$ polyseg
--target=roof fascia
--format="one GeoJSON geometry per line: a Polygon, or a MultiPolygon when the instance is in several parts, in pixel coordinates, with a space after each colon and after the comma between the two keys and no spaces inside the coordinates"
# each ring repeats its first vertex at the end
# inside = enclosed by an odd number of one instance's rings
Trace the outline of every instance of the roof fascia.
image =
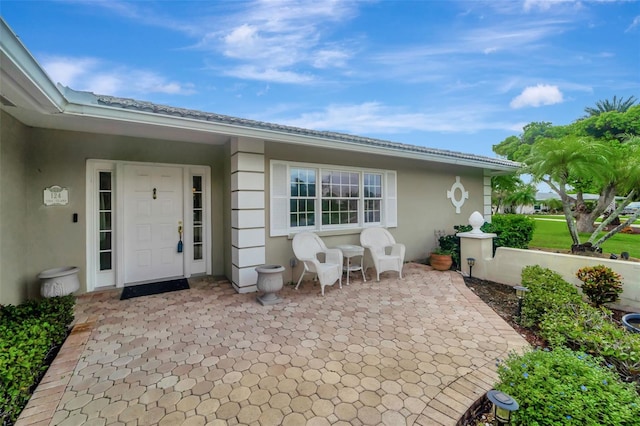
{"type": "Polygon", "coordinates": [[[223,134],[233,137],[244,137],[268,140],[279,142],[341,150],[351,151],[388,156],[464,166],[476,168],[489,169],[493,171],[512,172],[518,168],[477,160],[440,156],[433,154],[398,150],[390,147],[379,147],[305,135],[297,135],[281,131],[255,128],[211,121],[206,121],[185,117],[162,115],[151,112],[128,110],[95,104],[81,104],[73,102],[68,104],[64,113],[75,115],[156,126],[164,126],[173,128],[223,134]]]}
{"type": "MultiPolygon", "coordinates": [[[[63,95],[13,31],[1,17],[0,19],[0,49],[2,56],[6,60],[10,60],[13,65],[30,84],[26,87],[21,84],[19,88],[22,94],[28,102],[32,103],[34,107],[49,113],[62,112],[66,101],[63,95]]],[[[15,76],[7,75],[14,82],[16,82],[15,76]]],[[[9,67],[3,66],[4,70],[9,67]]]]}

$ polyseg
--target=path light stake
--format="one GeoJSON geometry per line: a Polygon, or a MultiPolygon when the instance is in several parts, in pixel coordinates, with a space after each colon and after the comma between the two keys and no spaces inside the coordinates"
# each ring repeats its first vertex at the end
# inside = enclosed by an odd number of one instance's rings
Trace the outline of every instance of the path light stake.
{"type": "Polygon", "coordinates": [[[520,323],[522,314],[522,306],[523,300],[526,294],[529,290],[527,287],[521,286],[515,286],[514,288],[516,292],[516,296],[518,300],[518,310],[517,315],[518,319],[518,323],[520,323]]]}
{"type": "Polygon", "coordinates": [[[473,258],[467,258],[467,263],[469,267],[469,277],[472,278],[472,269],[475,264],[475,259],[473,258]]]}
{"type": "Polygon", "coordinates": [[[503,426],[510,425],[511,413],[519,409],[519,404],[510,396],[502,392],[495,390],[490,390],[487,394],[487,398],[493,403],[493,414],[495,418],[497,426],[503,426]]]}

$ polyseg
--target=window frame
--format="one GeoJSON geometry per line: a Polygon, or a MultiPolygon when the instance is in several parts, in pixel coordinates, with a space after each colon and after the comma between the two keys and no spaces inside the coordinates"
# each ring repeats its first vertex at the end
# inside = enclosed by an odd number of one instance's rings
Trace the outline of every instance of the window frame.
{"type": "Polygon", "coordinates": [[[352,230],[356,231],[372,226],[394,227],[398,224],[392,219],[397,217],[397,190],[396,186],[397,174],[396,170],[377,169],[335,165],[271,160],[270,165],[270,216],[271,220],[270,229],[270,236],[290,235],[305,231],[324,232],[352,230]],[[358,197],[352,199],[357,200],[357,223],[335,224],[323,224],[323,202],[337,199],[323,196],[322,183],[323,174],[332,172],[354,173],[358,174],[358,197]],[[314,215],[315,221],[314,225],[306,226],[291,226],[291,201],[300,197],[292,197],[291,186],[291,175],[292,169],[301,169],[309,171],[314,171],[315,175],[314,215]],[[380,177],[381,197],[367,197],[365,191],[365,175],[376,175],[380,177]],[[380,202],[380,220],[376,222],[367,222],[365,212],[366,202],[372,200],[380,202]]]}

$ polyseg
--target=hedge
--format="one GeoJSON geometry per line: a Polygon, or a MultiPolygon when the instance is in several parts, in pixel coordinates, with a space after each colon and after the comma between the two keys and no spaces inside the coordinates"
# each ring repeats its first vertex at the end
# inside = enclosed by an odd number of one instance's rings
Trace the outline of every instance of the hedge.
{"type": "Polygon", "coordinates": [[[582,351],[603,359],[606,364],[615,368],[622,380],[634,382],[640,392],[640,334],[631,333],[612,320],[611,312],[604,308],[596,308],[583,301],[577,289],[571,284],[563,280],[557,273],[539,266],[528,266],[522,270],[522,284],[530,290],[523,302],[522,315],[522,325],[539,329],[540,334],[554,348],[565,346],[569,348],[582,351]]]}
{"type": "Polygon", "coordinates": [[[8,305],[0,307],[0,424],[13,424],[29,399],[33,388],[46,370],[46,362],[50,352],[62,343],[66,337],[73,318],[74,297],[72,295],[27,302],[17,306],[8,305]]]}

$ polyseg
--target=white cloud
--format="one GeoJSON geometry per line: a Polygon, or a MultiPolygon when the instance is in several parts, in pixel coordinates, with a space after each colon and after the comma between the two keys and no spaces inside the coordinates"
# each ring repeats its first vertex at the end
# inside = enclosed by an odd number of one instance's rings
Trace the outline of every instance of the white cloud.
{"type": "Polygon", "coordinates": [[[253,65],[244,65],[224,70],[224,74],[238,78],[252,80],[280,83],[305,84],[314,81],[314,76],[302,74],[291,71],[281,70],[277,68],[255,66],[253,65]]]}
{"type": "Polygon", "coordinates": [[[625,32],[629,32],[635,28],[638,27],[640,27],[640,15],[636,16],[630,25],[625,31],[625,32]]]}
{"type": "Polygon", "coordinates": [[[88,91],[100,94],[106,94],[118,96],[129,96],[152,93],[175,94],[194,94],[194,88],[193,84],[172,81],[152,71],[138,69],[110,64],[105,61],[95,58],[81,58],[52,56],[44,58],[42,65],[54,82],[63,84],[77,90],[88,91]]]}
{"type": "Polygon", "coordinates": [[[65,85],[70,86],[79,79],[86,75],[92,70],[96,68],[98,64],[98,60],[93,58],[79,58],[57,57],[49,57],[44,60],[43,66],[53,81],[57,83],[59,82],[65,85]]]}
{"type": "Polygon", "coordinates": [[[349,49],[334,45],[326,40],[332,32],[332,26],[351,17],[358,4],[353,2],[308,0],[279,2],[258,0],[250,3],[240,3],[244,6],[241,12],[216,21],[216,31],[207,30],[210,26],[202,25],[203,34],[196,47],[221,53],[228,58],[237,61],[237,65],[225,71],[227,75],[246,79],[247,70],[253,70],[248,78],[297,84],[308,82],[312,75],[302,76],[300,69],[307,67],[320,68],[345,67],[352,55],[349,49]]]}
{"type": "Polygon", "coordinates": [[[539,84],[535,86],[526,87],[522,92],[522,93],[513,99],[510,104],[511,108],[516,109],[527,107],[538,107],[544,105],[551,105],[563,102],[563,95],[557,86],[539,84]]]}
{"type": "Polygon", "coordinates": [[[563,3],[575,3],[575,0],[525,0],[523,4],[523,8],[525,11],[529,11],[533,9],[538,9],[544,11],[548,10],[555,5],[563,3]]]}
{"type": "Polygon", "coordinates": [[[267,94],[270,90],[270,86],[267,84],[263,89],[259,90],[256,94],[256,96],[263,96],[267,94]]]}
{"type": "Polygon", "coordinates": [[[516,124],[494,121],[490,118],[491,107],[472,105],[458,106],[431,112],[424,112],[410,113],[398,108],[386,106],[379,102],[366,102],[359,104],[332,104],[321,110],[303,114],[296,118],[277,118],[276,122],[298,127],[320,130],[340,131],[357,134],[385,134],[406,133],[414,131],[422,131],[456,133],[471,133],[482,130],[512,130],[516,124]]]}
{"type": "Polygon", "coordinates": [[[317,51],[313,54],[312,65],[316,68],[325,69],[323,68],[339,67],[343,67],[347,65],[347,62],[350,56],[344,51],[337,49],[325,49],[317,51]]]}

